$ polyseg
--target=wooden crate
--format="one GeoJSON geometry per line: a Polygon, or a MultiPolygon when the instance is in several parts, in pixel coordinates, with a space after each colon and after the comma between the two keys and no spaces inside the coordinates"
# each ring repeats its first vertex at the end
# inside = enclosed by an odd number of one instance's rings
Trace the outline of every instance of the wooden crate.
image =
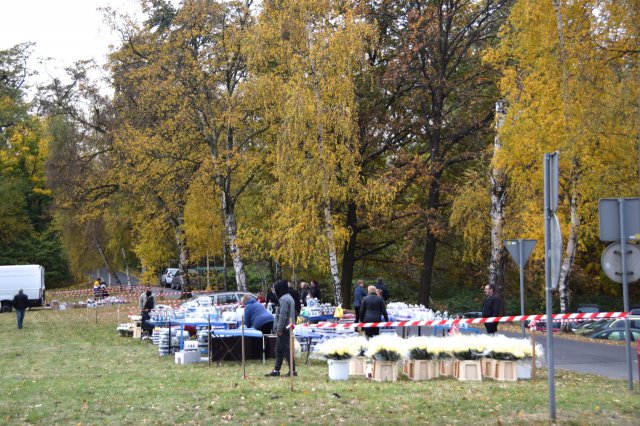
{"type": "Polygon", "coordinates": [[[501,381],[517,381],[517,365],[515,361],[497,361],[495,371],[495,379],[501,381]]]}
{"type": "Polygon", "coordinates": [[[463,361],[459,361],[456,368],[456,376],[458,380],[465,381],[482,381],[482,373],[481,364],[480,360],[465,360],[463,361]]]}
{"type": "Polygon", "coordinates": [[[488,378],[494,378],[495,376],[495,370],[496,360],[491,358],[482,358],[481,360],[482,372],[483,377],[488,378]]]}
{"type": "Polygon", "coordinates": [[[373,380],[380,381],[397,381],[398,375],[398,361],[385,361],[375,360],[373,368],[373,380]]]}
{"type": "Polygon", "coordinates": [[[408,377],[413,380],[427,380],[440,377],[440,368],[438,360],[410,360],[408,366],[409,364],[408,373],[408,377]]]}
{"type": "Polygon", "coordinates": [[[361,356],[357,356],[350,359],[349,368],[349,375],[358,376],[364,376],[366,373],[366,357],[361,356]]]}
{"type": "Polygon", "coordinates": [[[458,360],[448,359],[444,360],[440,360],[439,363],[440,367],[440,371],[439,372],[440,376],[452,376],[450,377],[456,376],[457,366],[458,360]]]}

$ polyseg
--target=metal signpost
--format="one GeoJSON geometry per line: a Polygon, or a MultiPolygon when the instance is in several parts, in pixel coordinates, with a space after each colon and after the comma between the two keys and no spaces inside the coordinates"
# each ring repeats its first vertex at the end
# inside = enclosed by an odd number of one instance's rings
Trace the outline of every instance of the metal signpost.
{"type": "MultiPolygon", "coordinates": [[[[600,199],[599,204],[600,236],[601,241],[619,241],[619,250],[608,248],[603,255],[603,268],[608,277],[610,272],[614,281],[622,282],[623,288],[623,294],[624,312],[630,312],[628,292],[629,275],[633,273],[638,268],[635,252],[631,245],[627,245],[627,240],[635,240],[640,231],[640,198],[618,198],[616,199],[600,199]],[[616,257],[616,252],[619,257],[619,269],[612,259],[616,257]],[[606,255],[610,250],[613,254],[606,255]]],[[[625,319],[625,337],[628,374],[628,384],[629,390],[633,390],[632,358],[630,344],[630,326],[628,315],[625,319]]],[[[631,275],[631,281],[635,281],[639,277],[631,275]]]]}
{"type": "Polygon", "coordinates": [[[557,219],[555,215],[558,205],[558,151],[551,154],[544,154],[544,215],[545,245],[545,267],[547,331],[547,357],[548,369],[550,420],[556,421],[555,396],[554,357],[553,352],[552,291],[558,284],[561,257],[562,253],[562,241],[557,219]]]}
{"type": "MultiPolygon", "coordinates": [[[[505,240],[504,243],[509,253],[519,267],[520,277],[520,312],[521,316],[525,316],[524,307],[525,304],[524,299],[524,268],[528,260],[528,259],[536,244],[536,240],[526,239],[519,239],[515,240],[505,240]]],[[[522,337],[525,338],[525,324],[522,320],[521,327],[522,337]]]]}

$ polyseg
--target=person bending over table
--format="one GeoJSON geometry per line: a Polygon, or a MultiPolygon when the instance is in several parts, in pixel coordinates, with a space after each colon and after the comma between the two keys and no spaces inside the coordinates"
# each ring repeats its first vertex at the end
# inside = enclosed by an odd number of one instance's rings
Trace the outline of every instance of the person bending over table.
{"type": "MultiPolygon", "coordinates": [[[[377,296],[377,288],[374,286],[368,286],[368,295],[362,299],[360,310],[360,322],[366,323],[369,322],[380,322],[382,317],[384,317],[384,321],[388,323],[388,316],[385,303],[381,296],[377,296]]],[[[369,338],[376,335],[379,335],[380,331],[379,327],[364,327],[365,336],[369,338]]]]}
{"type": "Polygon", "coordinates": [[[250,295],[244,295],[241,302],[244,307],[244,323],[246,327],[252,327],[260,331],[264,334],[272,334],[274,319],[272,314],[267,311],[267,310],[257,299],[250,295]]]}

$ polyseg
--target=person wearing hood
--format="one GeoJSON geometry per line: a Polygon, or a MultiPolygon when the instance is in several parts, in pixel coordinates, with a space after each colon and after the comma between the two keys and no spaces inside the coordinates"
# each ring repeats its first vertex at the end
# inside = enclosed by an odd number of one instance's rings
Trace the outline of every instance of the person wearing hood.
{"type": "Polygon", "coordinates": [[[250,295],[244,295],[242,301],[242,305],[244,305],[244,322],[246,327],[252,327],[260,331],[264,334],[270,334],[273,329],[274,319],[272,314],[268,312],[266,308],[254,297],[250,295]]]}
{"type": "MultiPolygon", "coordinates": [[[[267,377],[275,377],[280,376],[280,370],[284,359],[290,364],[290,333],[289,324],[295,323],[295,302],[289,291],[288,282],[285,280],[280,280],[274,284],[274,289],[275,293],[278,298],[279,307],[276,315],[275,324],[275,329],[277,336],[275,356],[276,356],[274,368],[271,372],[266,374],[267,377]]],[[[289,366],[289,371],[288,376],[292,373],[296,377],[295,362],[289,366]]]]}

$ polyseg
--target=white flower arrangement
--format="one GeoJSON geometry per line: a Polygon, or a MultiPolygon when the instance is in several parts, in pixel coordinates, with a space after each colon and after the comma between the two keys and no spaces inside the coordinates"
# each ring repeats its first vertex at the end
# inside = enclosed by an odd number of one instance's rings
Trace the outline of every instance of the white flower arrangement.
{"type": "Polygon", "coordinates": [[[483,340],[474,336],[455,335],[444,338],[446,349],[445,353],[450,357],[462,360],[476,360],[484,356],[486,349],[483,340]]]}
{"type": "Polygon", "coordinates": [[[410,337],[406,342],[408,354],[409,358],[413,360],[430,360],[437,359],[440,355],[442,351],[438,343],[436,338],[424,337],[410,337]]]}
{"type": "MultiPolygon", "coordinates": [[[[502,360],[515,360],[530,359],[533,355],[533,349],[529,340],[528,339],[510,338],[503,336],[495,336],[487,341],[488,356],[495,359],[502,360]]],[[[536,345],[536,352],[542,356],[542,349],[541,345],[536,345]]]]}
{"type": "Polygon", "coordinates": [[[355,354],[354,356],[364,356],[368,348],[368,340],[363,336],[359,335],[357,336],[344,338],[346,339],[354,350],[355,354]]]}
{"type": "Polygon", "coordinates": [[[317,351],[327,359],[336,360],[346,360],[351,358],[356,355],[359,350],[352,339],[348,338],[334,338],[322,342],[317,345],[317,351]]]}
{"type": "Polygon", "coordinates": [[[404,357],[407,351],[406,340],[403,339],[396,335],[381,335],[373,337],[369,340],[368,349],[366,353],[367,357],[383,361],[397,361],[404,357]]]}

